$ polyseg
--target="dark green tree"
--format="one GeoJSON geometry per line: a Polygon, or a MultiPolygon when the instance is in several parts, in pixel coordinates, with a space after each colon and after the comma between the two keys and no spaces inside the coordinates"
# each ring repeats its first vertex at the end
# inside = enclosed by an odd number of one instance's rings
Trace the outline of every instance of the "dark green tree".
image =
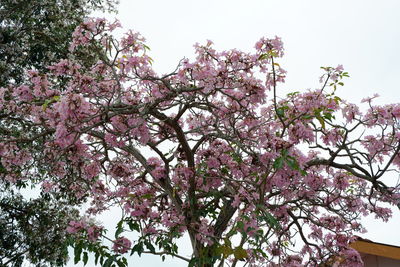
{"type": "Polygon", "coordinates": [[[46,67],[59,60],[68,57],[69,50],[68,50],[72,32],[91,12],[96,10],[107,11],[114,11],[118,0],[1,0],[0,6],[0,86],[6,86],[10,83],[19,83],[25,79],[25,74],[26,70],[35,69],[42,72],[46,67]]]}
{"type": "MultiPolygon", "coordinates": [[[[48,66],[70,56],[69,47],[74,29],[94,11],[100,11],[115,12],[118,0],[0,0],[0,88],[24,83],[28,81],[27,71],[34,70],[45,73],[48,66]]],[[[79,200],[70,198],[66,189],[64,194],[52,195],[44,193],[34,197],[35,187],[34,179],[29,183],[22,182],[12,186],[3,179],[4,170],[2,166],[0,157],[0,266],[20,266],[27,261],[36,266],[61,266],[65,264],[68,258],[67,250],[68,244],[65,229],[70,220],[79,216],[79,212],[72,207],[85,200],[79,200]]],[[[32,125],[24,125],[23,119],[15,117],[13,122],[3,120],[5,115],[0,109],[0,133],[17,137],[21,131],[30,131],[35,135],[32,125]]],[[[96,59],[87,51],[81,51],[82,62],[90,64],[96,59]]],[[[40,141],[33,145],[40,148],[40,141]]]]}
{"type": "Polygon", "coordinates": [[[0,206],[1,211],[0,216],[0,244],[1,266],[19,266],[26,260],[38,266],[48,265],[59,266],[64,265],[68,256],[68,246],[65,228],[70,220],[79,216],[79,212],[71,207],[66,203],[62,201],[52,201],[45,197],[41,197],[30,200],[24,199],[21,194],[4,194],[1,199],[0,206]]]}

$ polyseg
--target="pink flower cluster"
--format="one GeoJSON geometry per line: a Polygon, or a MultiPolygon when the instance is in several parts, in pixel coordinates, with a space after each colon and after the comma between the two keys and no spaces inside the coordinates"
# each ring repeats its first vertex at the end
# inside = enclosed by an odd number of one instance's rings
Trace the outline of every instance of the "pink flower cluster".
{"type": "Polygon", "coordinates": [[[84,233],[87,235],[87,239],[91,242],[95,242],[98,240],[102,233],[103,229],[103,227],[94,225],[89,225],[87,222],[83,221],[71,221],[68,226],[66,230],[69,234],[73,234],[84,233]]]}
{"type": "Polygon", "coordinates": [[[113,249],[116,253],[123,254],[129,251],[131,247],[132,244],[130,240],[125,237],[121,237],[113,241],[113,249]]]}

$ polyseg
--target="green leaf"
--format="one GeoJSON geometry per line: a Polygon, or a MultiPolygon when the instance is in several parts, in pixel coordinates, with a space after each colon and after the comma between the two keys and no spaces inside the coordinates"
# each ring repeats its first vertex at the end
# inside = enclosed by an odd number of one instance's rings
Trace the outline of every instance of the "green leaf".
{"type": "Polygon", "coordinates": [[[115,233],[115,238],[117,239],[119,236],[124,230],[122,226],[123,225],[119,225],[118,224],[117,229],[115,233]]]}
{"type": "Polygon", "coordinates": [[[132,248],[131,255],[135,252],[137,252],[140,257],[143,251],[144,251],[143,247],[143,243],[141,242],[139,242],[132,248]]]}
{"type": "Polygon", "coordinates": [[[130,229],[130,230],[134,230],[138,232],[140,232],[140,227],[138,223],[137,222],[129,221],[128,220],[128,225],[130,229]]]}
{"type": "Polygon", "coordinates": [[[234,254],[235,259],[241,260],[247,258],[248,256],[248,254],[246,250],[241,247],[236,247],[234,250],[233,254],[234,254]]]}
{"type": "Polygon", "coordinates": [[[80,261],[81,257],[82,249],[82,243],[80,243],[76,245],[74,249],[74,264],[76,264],[80,261]]]}
{"type": "Polygon", "coordinates": [[[263,249],[257,249],[257,253],[258,252],[266,259],[268,259],[268,255],[265,253],[263,249]]]}
{"type": "Polygon", "coordinates": [[[324,113],[324,118],[328,120],[328,121],[332,121],[333,116],[332,113],[324,113]]]}
{"type": "Polygon", "coordinates": [[[97,250],[95,253],[95,265],[99,264],[98,263],[99,258],[100,254],[97,250]]]}
{"type": "Polygon", "coordinates": [[[289,152],[288,151],[287,149],[282,149],[281,152],[282,157],[285,158],[287,157],[289,152]]]}
{"type": "Polygon", "coordinates": [[[283,118],[285,114],[285,109],[282,107],[278,108],[277,108],[276,112],[279,117],[283,118]]]}
{"type": "Polygon", "coordinates": [[[290,169],[291,168],[293,170],[299,170],[299,166],[297,161],[295,160],[297,159],[292,158],[288,158],[286,161],[286,162],[290,169]]]}
{"type": "Polygon", "coordinates": [[[233,152],[229,153],[232,158],[233,159],[238,163],[242,163],[243,161],[241,155],[237,153],[233,152]]]}
{"type": "Polygon", "coordinates": [[[226,175],[230,173],[229,172],[228,168],[224,167],[221,168],[221,173],[226,175]]]}
{"type": "Polygon", "coordinates": [[[104,263],[102,266],[103,267],[110,267],[114,260],[112,259],[114,258],[108,258],[104,263]]]}
{"type": "Polygon", "coordinates": [[[283,167],[284,159],[283,157],[279,157],[277,158],[276,158],[273,164],[273,168],[276,170],[281,169],[283,167]]]}
{"type": "Polygon", "coordinates": [[[83,262],[85,266],[86,266],[86,265],[88,261],[88,253],[85,251],[83,254],[83,262]]]}
{"type": "Polygon", "coordinates": [[[229,257],[229,255],[232,255],[234,251],[233,250],[231,247],[225,244],[225,245],[218,246],[215,250],[215,254],[219,256],[222,255],[224,259],[225,258],[229,257]]]}
{"type": "Polygon", "coordinates": [[[337,104],[339,104],[342,100],[340,97],[336,96],[335,95],[334,100],[336,103],[337,104]]]}
{"type": "Polygon", "coordinates": [[[60,100],[60,96],[59,95],[55,95],[57,96],[54,96],[50,99],[45,100],[44,105],[43,103],[42,107],[45,112],[49,104],[51,104],[55,102],[58,102],[60,100]]]}
{"type": "Polygon", "coordinates": [[[177,245],[173,243],[172,246],[172,252],[176,253],[177,255],[178,251],[178,246],[177,245]]]}
{"type": "Polygon", "coordinates": [[[295,91],[295,92],[288,93],[287,96],[294,96],[299,94],[300,92],[299,91],[295,91]]]}
{"type": "Polygon", "coordinates": [[[141,196],[141,198],[146,199],[150,199],[154,196],[151,194],[145,194],[141,196]]]}
{"type": "Polygon", "coordinates": [[[196,267],[196,265],[199,261],[199,259],[197,258],[192,258],[189,262],[188,267],[196,267]]]}
{"type": "Polygon", "coordinates": [[[230,247],[232,246],[231,241],[230,242],[229,238],[225,237],[224,240],[225,245],[226,245],[230,247]]]}
{"type": "Polygon", "coordinates": [[[243,230],[244,228],[244,223],[242,221],[238,221],[237,224],[237,226],[238,228],[243,230]]]}
{"type": "Polygon", "coordinates": [[[45,111],[46,111],[47,108],[50,102],[50,100],[46,100],[42,106],[44,112],[45,111]]]}
{"type": "Polygon", "coordinates": [[[261,54],[258,59],[259,60],[264,60],[268,58],[270,56],[267,54],[261,54]]]}
{"type": "Polygon", "coordinates": [[[119,260],[117,262],[118,267],[125,267],[128,265],[123,262],[119,260]]]}
{"type": "Polygon", "coordinates": [[[270,226],[276,229],[279,229],[280,227],[280,225],[277,219],[272,215],[268,212],[265,211],[265,215],[266,221],[270,226]]]}
{"type": "Polygon", "coordinates": [[[322,128],[325,129],[325,122],[323,118],[318,114],[316,117],[316,118],[320,123],[322,128]]]}
{"type": "Polygon", "coordinates": [[[147,240],[144,240],[144,243],[147,249],[149,249],[151,253],[155,253],[156,251],[155,252],[155,247],[151,244],[152,243],[147,240]]]}

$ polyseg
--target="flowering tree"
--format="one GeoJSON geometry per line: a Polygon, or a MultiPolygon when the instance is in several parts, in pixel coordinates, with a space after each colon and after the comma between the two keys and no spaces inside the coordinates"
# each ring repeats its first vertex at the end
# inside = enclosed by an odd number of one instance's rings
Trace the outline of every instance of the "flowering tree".
{"type": "Polygon", "coordinates": [[[154,72],[143,37],[131,30],[119,41],[110,34],[120,24],[92,18],[75,30],[70,48],[72,56],[50,67],[51,72],[44,74],[30,71],[31,83],[23,86],[2,88],[0,93],[1,123],[0,140],[1,178],[13,183],[24,179],[40,185],[46,194],[72,199],[77,203],[90,203],[85,219],[71,221],[67,230],[75,253],[75,261],[87,262],[89,251],[104,265],[127,266],[126,253],[150,253],[164,257],[168,255],[187,261],[189,266],[236,266],[240,260],[254,266],[326,266],[337,263],[347,266],[363,266],[359,254],[348,247],[356,232],[364,231],[359,218],[372,213],[386,222],[392,211],[382,204],[398,205],[399,201],[399,187],[393,183],[386,184],[382,181],[384,174],[398,171],[400,164],[400,149],[398,120],[400,116],[400,105],[374,106],[371,98],[366,99],[366,112],[336,96],[335,90],[348,75],[339,64],[337,68],[325,67],[320,88],[304,92],[293,92],[282,98],[277,97],[277,86],[285,80],[285,72],[276,61],[284,54],[280,38],[259,40],[256,44],[254,53],[246,53],[236,50],[217,52],[210,41],[205,45],[195,45],[196,56],[195,60],[183,59],[172,73],[160,75],[154,72]],[[114,206],[120,206],[123,212],[114,236],[109,236],[92,218],[114,206]],[[74,51],[83,47],[97,54],[100,60],[89,66],[81,63],[74,51]],[[185,234],[190,237],[193,255],[180,255],[175,241],[185,234]],[[59,86],[58,80],[67,81],[67,86],[59,86]],[[102,244],[108,240],[112,242],[109,248],[102,244]],[[138,237],[133,239],[130,232],[137,232],[138,237]]]}

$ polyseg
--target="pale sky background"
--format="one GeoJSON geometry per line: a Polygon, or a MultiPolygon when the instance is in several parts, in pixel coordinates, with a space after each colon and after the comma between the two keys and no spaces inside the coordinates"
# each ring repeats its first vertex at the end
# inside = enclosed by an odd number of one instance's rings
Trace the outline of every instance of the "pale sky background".
{"type": "MultiPolygon", "coordinates": [[[[378,93],[381,97],[376,101],[382,104],[400,102],[399,86],[400,68],[400,1],[396,0],[338,0],[334,1],[316,0],[213,0],[121,0],[117,17],[126,30],[131,29],[138,31],[147,39],[147,45],[151,48],[150,55],[155,60],[154,67],[162,73],[172,72],[181,58],[193,56],[193,46],[196,42],[205,43],[207,39],[212,40],[218,50],[235,48],[246,51],[252,51],[254,45],[262,36],[271,37],[280,36],[285,44],[285,55],[279,64],[288,71],[286,84],[277,89],[284,94],[289,91],[300,91],[319,86],[318,79],[321,74],[320,66],[336,66],[341,63],[351,76],[345,81],[345,87],[338,89],[337,94],[341,97],[357,104],[362,98],[378,93]]],[[[365,225],[369,232],[361,236],[371,240],[400,246],[400,212],[395,209],[395,215],[389,224],[369,218],[364,220],[365,225]]],[[[163,264],[158,256],[147,256],[140,258],[129,258],[129,266],[144,266],[148,267],[167,266],[187,266],[184,262],[177,260],[167,260],[163,264]]],[[[116,215],[108,214],[100,218],[108,225],[112,225],[113,219],[118,219],[116,215]]],[[[190,251],[189,243],[183,242],[183,251],[190,251]]],[[[68,266],[74,266],[71,262],[68,266]]]]}

